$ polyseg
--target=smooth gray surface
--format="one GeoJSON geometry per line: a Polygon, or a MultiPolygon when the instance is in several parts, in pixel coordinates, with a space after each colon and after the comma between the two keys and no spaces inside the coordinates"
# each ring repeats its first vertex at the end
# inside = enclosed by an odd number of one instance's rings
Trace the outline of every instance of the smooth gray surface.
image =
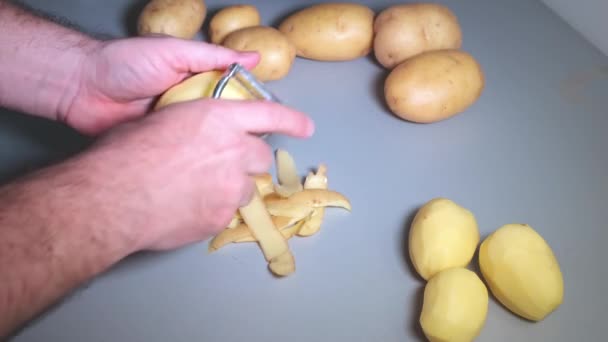
{"type": "MultiPolygon", "coordinates": [[[[405,258],[404,238],[409,220],[417,207],[434,196],[448,196],[475,212],[483,236],[507,222],[527,222],[539,231],[554,248],[565,278],[565,301],[559,310],[539,324],[524,322],[491,300],[488,319],[478,341],[601,341],[605,338],[608,302],[605,282],[607,253],[608,155],[607,78],[608,59],[538,1],[446,1],[458,16],[464,31],[464,48],[478,59],[485,70],[487,85],[480,100],[463,114],[432,126],[401,122],[385,110],[380,93],[384,73],[369,57],[346,63],[324,63],[298,59],[288,78],[269,84],[284,101],[308,113],[317,121],[317,134],[307,142],[273,136],[272,145],[290,150],[303,173],[320,162],[328,163],[330,187],[346,194],[352,201],[353,213],[331,209],[319,235],[291,240],[297,263],[297,273],[279,281],[268,274],[261,253],[255,245],[229,246],[214,254],[206,255],[206,242],[168,254],[140,256],[127,260],[40,318],[14,339],[18,342],[51,341],[412,341],[420,339],[417,321],[423,284],[412,272],[405,258]]],[[[2,113],[0,125],[0,155],[3,174],[61,155],[71,146],[82,141],[50,126],[48,139],[40,143],[40,131],[45,127],[2,113]]],[[[126,36],[124,20],[134,1],[29,0],[34,6],[61,14],[88,29],[126,36]]],[[[275,23],[282,15],[306,3],[250,1],[259,7],[265,23],[275,23]]],[[[383,9],[390,1],[374,2],[373,9],[383,9]]],[[[208,1],[212,9],[232,2],[208,1]]]]}
{"type": "Polygon", "coordinates": [[[608,35],[605,34],[608,32],[608,21],[605,20],[605,14],[608,13],[608,1],[602,0],[580,0],[576,1],[562,0],[543,0],[543,2],[566,21],[575,29],[601,50],[604,54],[608,56],[608,35]]]}

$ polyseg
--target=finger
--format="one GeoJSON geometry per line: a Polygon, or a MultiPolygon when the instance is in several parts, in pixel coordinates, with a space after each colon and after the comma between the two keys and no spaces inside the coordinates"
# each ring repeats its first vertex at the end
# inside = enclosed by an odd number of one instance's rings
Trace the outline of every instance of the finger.
{"type": "Polygon", "coordinates": [[[275,133],[304,138],[309,137],[314,133],[314,122],[305,114],[283,105],[270,101],[242,101],[216,100],[209,103],[213,108],[212,114],[217,115],[221,115],[226,120],[230,120],[233,125],[246,132],[254,134],[275,133]]]}
{"type": "Polygon", "coordinates": [[[187,40],[175,39],[171,39],[171,46],[163,47],[164,51],[170,55],[170,59],[175,70],[181,72],[199,73],[211,70],[221,70],[226,69],[231,63],[238,63],[249,69],[253,68],[259,61],[260,57],[257,52],[240,52],[217,45],[202,42],[187,40]]]}
{"type": "Polygon", "coordinates": [[[255,189],[255,182],[253,178],[252,177],[248,177],[245,181],[245,185],[243,186],[241,198],[239,202],[239,207],[247,206],[246,205],[250,202],[253,197],[253,196],[255,189]]]}
{"type": "Polygon", "coordinates": [[[264,140],[258,137],[248,135],[244,137],[244,143],[246,147],[246,155],[244,159],[244,167],[246,172],[251,175],[254,175],[268,172],[272,165],[273,160],[272,149],[264,140]]]}

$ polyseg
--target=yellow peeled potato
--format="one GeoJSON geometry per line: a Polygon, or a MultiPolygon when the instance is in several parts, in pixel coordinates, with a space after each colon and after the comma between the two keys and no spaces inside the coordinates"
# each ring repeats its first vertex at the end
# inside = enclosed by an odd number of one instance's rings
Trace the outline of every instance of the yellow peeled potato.
{"type": "Polygon", "coordinates": [[[443,5],[432,3],[412,3],[395,5],[387,8],[380,12],[374,22],[374,29],[375,35],[373,44],[375,56],[379,63],[385,67],[391,69],[405,60],[422,52],[446,49],[460,49],[462,44],[462,32],[457,18],[451,10],[443,5]]]}
{"type": "MultiPolygon", "coordinates": [[[[213,94],[214,89],[222,75],[221,71],[208,71],[190,77],[167,90],[159,99],[155,106],[155,110],[170,104],[204,98],[211,98],[213,94]]],[[[250,93],[245,89],[235,80],[231,79],[223,90],[221,97],[222,99],[237,100],[242,100],[253,99],[250,93]]]]}
{"type": "Polygon", "coordinates": [[[447,119],[462,112],[476,102],[481,95],[485,83],[483,71],[478,62],[469,54],[463,51],[455,50],[442,50],[422,53],[407,60],[395,67],[389,74],[385,81],[384,88],[385,100],[390,110],[398,117],[405,120],[418,123],[431,123],[447,119]]]}
{"type": "Polygon", "coordinates": [[[301,10],[285,18],[278,27],[296,47],[298,56],[314,60],[327,61],[343,61],[355,59],[366,55],[371,51],[373,42],[373,28],[374,12],[369,8],[363,5],[355,3],[335,3],[328,3],[316,4],[301,10]]]}
{"type": "Polygon", "coordinates": [[[563,300],[564,292],[564,285],[562,273],[557,260],[552,250],[545,240],[531,226],[524,224],[508,224],[501,227],[486,238],[480,246],[479,261],[481,272],[494,296],[507,308],[517,315],[532,321],[540,321],[560,306],[563,300]]]}
{"type": "Polygon", "coordinates": [[[293,44],[288,40],[286,36],[276,29],[272,27],[264,26],[255,26],[240,29],[228,34],[223,41],[222,45],[228,48],[239,51],[257,51],[260,55],[260,62],[250,71],[261,81],[269,81],[278,80],[286,76],[289,72],[293,64],[296,54],[293,44]]]}
{"type": "Polygon", "coordinates": [[[255,6],[249,5],[232,5],[224,8],[217,12],[212,18],[209,23],[209,31],[210,41],[215,44],[220,44],[228,34],[242,28],[261,25],[261,17],[259,12],[255,6]]]}
{"type": "Polygon", "coordinates": [[[489,299],[487,288],[478,276],[473,272],[464,268],[453,268],[442,271],[431,278],[425,286],[423,298],[423,305],[419,320],[423,331],[428,340],[432,342],[470,342],[476,339],[485,324],[487,316],[489,299]]]}
{"type": "Polygon", "coordinates": [[[202,0],[151,0],[143,9],[138,18],[137,29],[139,35],[156,34],[164,34],[183,39],[192,39],[202,27],[207,12],[206,3],[202,0]]]}
{"type": "Polygon", "coordinates": [[[423,279],[428,280],[441,271],[454,267],[464,267],[469,264],[473,257],[480,238],[477,222],[471,211],[446,198],[434,198],[422,206],[415,215],[409,233],[409,253],[413,266],[423,279]]]}

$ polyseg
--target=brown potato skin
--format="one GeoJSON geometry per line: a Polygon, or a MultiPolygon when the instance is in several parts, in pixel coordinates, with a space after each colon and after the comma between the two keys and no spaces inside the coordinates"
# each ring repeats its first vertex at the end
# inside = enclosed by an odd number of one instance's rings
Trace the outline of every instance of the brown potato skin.
{"type": "Polygon", "coordinates": [[[391,69],[406,59],[427,51],[462,48],[462,32],[457,18],[451,10],[443,5],[428,3],[415,3],[396,5],[389,7],[380,12],[374,22],[374,30],[375,34],[373,44],[374,54],[378,62],[387,69],[391,69]]]}
{"type": "Polygon", "coordinates": [[[469,53],[458,50],[436,50],[422,53],[411,58],[396,66],[386,78],[384,88],[385,100],[392,113],[405,120],[418,123],[431,123],[447,119],[463,111],[477,101],[483,91],[485,83],[483,70],[479,64],[469,53]]]}
{"type": "Polygon", "coordinates": [[[261,25],[261,15],[255,6],[249,5],[232,5],[224,8],[217,12],[212,18],[209,23],[209,37],[212,44],[221,44],[226,36],[230,33],[239,29],[249,27],[261,25]]]}
{"type": "Polygon", "coordinates": [[[346,61],[355,59],[369,54],[372,48],[373,40],[373,28],[374,12],[368,7],[354,3],[325,3],[310,6],[291,15],[284,19],[277,28],[292,41],[296,48],[297,56],[309,59],[323,61],[346,61]]]}
{"type": "Polygon", "coordinates": [[[265,26],[257,26],[243,28],[235,31],[226,36],[222,45],[228,48],[239,51],[257,51],[260,55],[260,62],[251,71],[260,81],[271,81],[278,80],[285,77],[289,72],[293,64],[296,55],[295,48],[285,35],[273,27],[265,26]]]}
{"type": "Polygon", "coordinates": [[[159,34],[164,34],[183,39],[192,39],[201,29],[207,13],[206,3],[202,0],[150,0],[146,5],[140,14],[138,19],[137,28],[138,35],[159,34]]]}

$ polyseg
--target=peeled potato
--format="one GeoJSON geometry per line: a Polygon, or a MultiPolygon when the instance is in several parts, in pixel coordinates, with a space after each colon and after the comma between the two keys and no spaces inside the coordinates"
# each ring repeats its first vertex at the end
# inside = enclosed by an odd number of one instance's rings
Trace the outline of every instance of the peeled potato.
{"type": "Polygon", "coordinates": [[[564,292],[564,285],[562,273],[558,262],[551,248],[543,238],[531,226],[524,224],[508,224],[501,227],[486,238],[480,246],[479,261],[481,272],[494,296],[507,308],[521,317],[534,321],[542,320],[562,304],[564,292]]]}
{"type": "Polygon", "coordinates": [[[285,77],[289,72],[293,64],[296,54],[295,48],[285,35],[273,27],[263,26],[256,26],[252,27],[246,27],[232,32],[224,38],[222,45],[228,48],[239,51],[257,51],[260,55],[260,61],[250,72],[261,81],[269,81],[278,80],[285,77]]]}
{"type": "Polygon", "coordinates": [[[209,34],[211,42],[215,44],[220,44],[228,34],[242,28],[260,25],[261,19],[260,13],[255,6],[242,4],[238,5],[227,6],[216,13],[209,22],[209,34]]]}
{"type": "Polygon", "coordinates": [[[480,238],[477,222],[472,212],[449,199],[443,198],[435,198],[423,205],[416,214],[412,223],[409,234],[409,254],[414,267],[421,277],[428,280],[438,273],[446,269],[454,267],[464,267],[472,260],[480,238]]]}
{"type": "Polygon", "coordinates": [[[201,0],[151,0],[143,9],[138,18],[137,29],[139,35],[145,35],[155,33],[160,34],[164,34],[179,38],[188,39],[192,39],[198,32],[201,28],[205,18],[207,10],[205,1],[201,0]]]}
{"type": "Polygon", "coordinates": [[[426,337],[432,342],[469,342],[475,340],[481,331],[486,321],[489,301],[487,288],[478,276],[473,272],[465,268],[456,267],[444,270],[432,277],[425,286],[423,298],[423,305],[419,321],[426,337]]]}
{"type": "Polygon", "coordinates": [[[485,83],[483,70],[475,58],[466,52],[458,50],[443,50],[422,53],[403,62],[394,68],[385,80],[384,89],[385,101],[392,112],[402,119],[419,123],[431,123],[447,119],[463,111],[472,105],[480,96],[484,88],[485,83]]]}
{"type": "Polygon", "coordinates": [[[374,22],[374,54],[379,63],[385,67],[391,69],[407,59],[423,52],[446,49],[459,49],[462,44],[462,32],[457,18],[451,10],[443,5],[432,3],[412,3],[410,4],[401,4],[390,6],[379,13],[374,22]]]}
{"type": "MultiPolygon", "coordinates": [[[[220,71],[208,71],[193,76],[172,87],[163,94],[158,101],[155,107],[157,109],[173,103],[193,100],[203,98],[211,98],[213,94],[214,89],[222,75],[220,71]]],[[[253,99],[252,95],[235,80],[231,79],[223,90],[221,97],[223,99],[240,100],[253,99]]]]}

